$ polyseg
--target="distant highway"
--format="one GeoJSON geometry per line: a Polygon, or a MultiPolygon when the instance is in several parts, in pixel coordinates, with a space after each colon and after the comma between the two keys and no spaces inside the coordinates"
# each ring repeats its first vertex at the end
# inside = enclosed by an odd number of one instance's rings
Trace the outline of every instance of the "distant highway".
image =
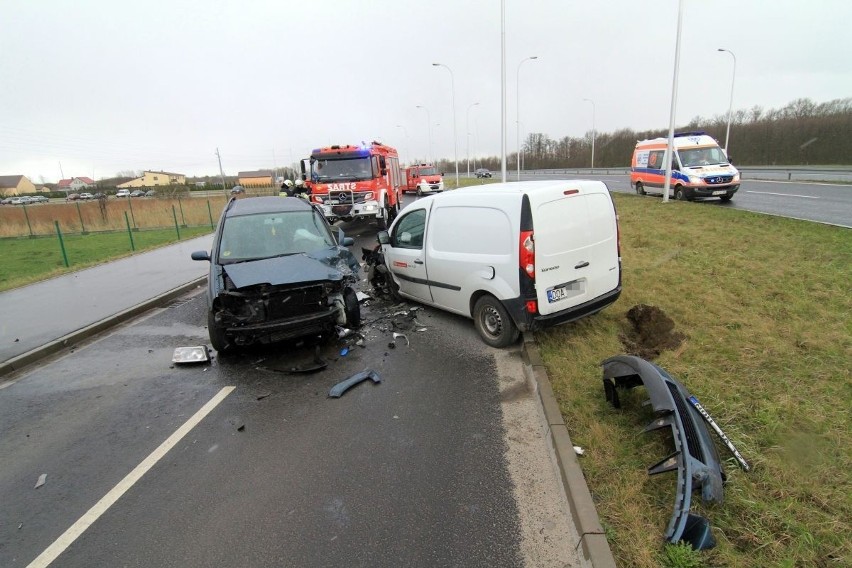
{"type": "MultiPolygon", "coordinates": [[[[725,207],[824,223],[852,228],[852,185],[840,183],[750,179],[755,174],[766,173],[786,178],[786,173],[767,170],[745,170],[741,187],[730,202],[726,203],[711,198],[704,202],[708,206],[725,207]]],[[[521,180],[548,179],[575,179],[579,177],[604,181],[612,192],[633,193],[628,173],[594,174],[580,170],[579,175],[572,170],[563,171],[541,170],[521,173],[521,180]]],[[[815,176],[837,175],[822,171],[815,171],[808,174],[815,176]]]]}

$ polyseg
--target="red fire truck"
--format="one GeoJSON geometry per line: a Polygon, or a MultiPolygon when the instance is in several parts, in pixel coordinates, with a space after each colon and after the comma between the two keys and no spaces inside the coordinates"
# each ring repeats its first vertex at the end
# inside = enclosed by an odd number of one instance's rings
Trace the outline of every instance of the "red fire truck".
{"type": "Polygon", "coordinates": [[[309,188],[312,202],[319,205],[329,221],[361,219],[376,219],[380,228],[387,228],[401,207],[401,187],[404,182],[400,168],[397,150],[374,140],[371,144],[351,145],[335,145],[312,150],[310,158],[301,162],[302,177],[309,188]]]}
{"type": "Polygon", "coordinates": [[[405,182],[403,188],[403,192],[408,192],[415,191],[419,197],[425,193],[440,192],[444,191],[444,182],[441,174],[433,164],[416,164],[405,168],[405,182]]]}

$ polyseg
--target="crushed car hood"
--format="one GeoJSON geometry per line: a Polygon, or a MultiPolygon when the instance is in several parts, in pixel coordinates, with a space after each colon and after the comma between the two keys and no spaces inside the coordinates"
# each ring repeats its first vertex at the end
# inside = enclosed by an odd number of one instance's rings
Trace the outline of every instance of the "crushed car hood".
{"type": "Polygon", "coordinates": [[[237,288],[242,288],[259,284],[282,285],[323,281],[339,281],[347,277],[353,277],[358,268],[358,264],[351,252],[346,249],[330,249],[309,254],[299,254],[224,265],[221,267],[237,288]]]}

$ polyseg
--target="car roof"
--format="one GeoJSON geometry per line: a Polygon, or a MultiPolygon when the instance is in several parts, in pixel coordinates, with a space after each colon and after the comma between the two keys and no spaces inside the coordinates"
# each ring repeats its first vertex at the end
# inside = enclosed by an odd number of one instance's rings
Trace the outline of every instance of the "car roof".
{"type": "Polygon", "coordinates": [[[303,199],[293,197],[265,196],[263,197],[251,197],[239,199],[233,198],[228,206],[226,217],[264,213],[300,211],[311,211],[313,208],[308,202],[303,199]]]}

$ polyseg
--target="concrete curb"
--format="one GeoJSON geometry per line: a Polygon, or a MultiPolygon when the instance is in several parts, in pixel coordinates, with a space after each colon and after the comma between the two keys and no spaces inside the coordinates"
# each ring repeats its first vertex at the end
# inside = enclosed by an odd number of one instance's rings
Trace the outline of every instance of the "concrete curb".
{"type": "Polygon", "coordinates": [[[523,358],[536,382],[537,390],[544,413],[550,439],[556,458],[562,481],[570,507],[573,520],[578,532],[583,555],[594,568],[616,568],[616,564],[602,527],[590,492],[572,444],[538,348],[531,333],[525,333],[523,337],[523,358]]]}
{"type": "Polygon", "coordinates": [[[168,302],[205,283],[207,279],[206,275],[182,285],[88,326],[65,335],[48,343],[0,363],[0,377],[16,372],[33,363],[48,356],[68,348],[81,341],[138,315],[168,302]]]}

